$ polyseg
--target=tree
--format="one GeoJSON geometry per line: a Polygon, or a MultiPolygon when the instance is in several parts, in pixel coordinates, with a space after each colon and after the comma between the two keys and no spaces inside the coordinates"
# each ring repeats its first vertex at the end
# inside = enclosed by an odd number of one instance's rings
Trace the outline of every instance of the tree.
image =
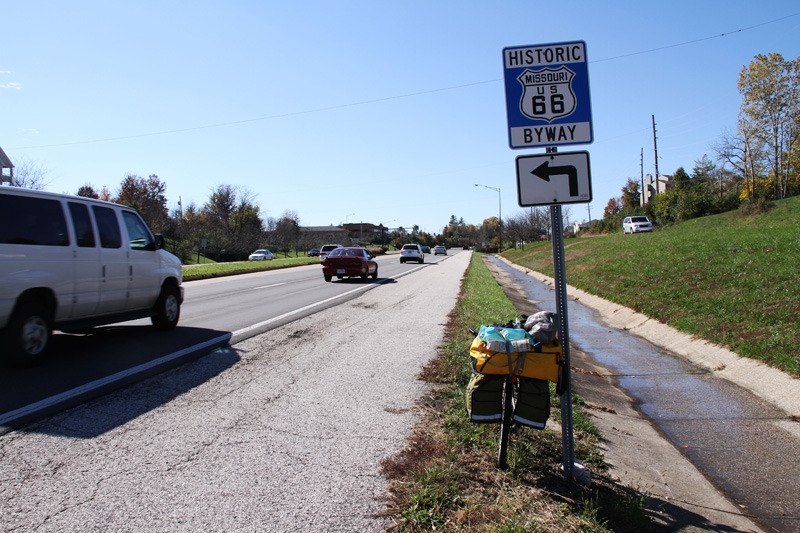
{"type": "Polygon", "coordinates": [[[789,187],[791,182],[797,183],[797,170],[792,164],[800,149],[800,58],[786,61],[780,53],[758,54],[749,66],[743,67],[739,77],[738,87],[743,99],[739,115],[739,128],[748,151],[762,155],[768,170],[768,179],[771,185],[768,194],[775,198],[785,198],[790,191],[789,187]],[[794,170],[794,181],[790,176],[794,170]]]}
{"type": "Polygon", "coordinates": [[[726,132],[714,147],[717,158],[722,164],[722,169],[726,170],[730,167],[734,175],[738,175],[744,182],[744,189],[737,188],[743,200],[755,197],[754,178],[759,171],[758,157],[750,149],[750,142],[745,132],[735,133],[726,132]]]}
{"type": "Polygon", "coordinates": [[[236,207],[236,191],[234,187],[230,185],[220,185],[212,193],[209,199],[203,207],[203,212],[208,218],[211,224],[217,223],[226,226],[233,215],[236,207]]]}
{"type": "Polygon", "coordinates": [[[499,248],[501,243],[500,244],[501,227],[499,217],[489,217],[483,221],[480,231],[480,240],[486,243],[491,243],[491,245],[499,248]]]}
{"type": "Polygon", "coordinates": [[[237,187],[227,184],[217,186],[203,207],[201,212],[205,220],[202,237],[207,239],[209,243],[209,255],[216,260],[239,260],[244,258],[256,248],[263,246],[265,238],[264,225],[260,215],[260,210],[255,204],[255,195],[245,188],[237,187]]]}
{"type": "Polygon", "coordinates": [[[286,210],[277,222],[276,227],[271,236],[271,242],[277,245],[282,252],[287,256],[292,247],[298,243],[300,236],[300,220],[298,214],[294,211],[286,210]]]}
{"type": "Polygon", "coordinates": [[[682,166],[675,171],[672,180],[675,185],[675,189],[679,191],[691,188],[690,187],[690,176],[686,172],[682,166]]]}
{"type": "Polygon", "coordinates": [[[82,197],[97,199],[101,199],[99,195],[90,184],[85,184],[79,188],[76,195],[82,197]]]}
{"type": "Polygon", "coordinates": [[[42,190],[46,188],[49,183],[48,174],[49,171],[39,163],[28,159],[22,158],[14,167],[13,177],[10,181],[11,186],[36,190],[42,190]]]}
{"type": "Polygon", "coordinates": [[[161,232],[166,224],[168,217],[167,199],[165,193],[167,187],[165,183],[160,180],[157,175],[153,174],[146,179],[133,174],[128,174],[122,182],[115,202],[132,207],[138,211],[149,226],[157,233],[161,232]]]}
{"type": "Polygon", "coordinates": [[[626,184],[622,189],[622,210],[627,213],[631,213],[639,209],[641,202],[640,183],[632,178],[628,178],[626,184]]]}
{"type": "Polygon", "coordinates": [[[527,229],[527,218],[525,213],[522,212],[507,218],[504,225],[505,237],[511,241],[515,247],[519,243],[524,250],[524,243],[528,234],[527,229]]]}
{"type": "Polygon", "coordinates": [[[621,196],[616,198],[611,198],[608,203],[604,211],[604,217],[609,218],[614,216],[622,212],[623,206],[623,202],[621,196]]]}

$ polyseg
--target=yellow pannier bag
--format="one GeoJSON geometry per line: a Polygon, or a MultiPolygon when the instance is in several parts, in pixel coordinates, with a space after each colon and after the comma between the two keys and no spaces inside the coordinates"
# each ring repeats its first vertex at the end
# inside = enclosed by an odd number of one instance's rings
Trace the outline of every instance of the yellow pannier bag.
{"type": "Polygon", "coordinates": [[[515,352],[508,354],[504,351],[496,351],[488,349],[487,344],[478,335],[473,342],[470,349],[471,368],[477,373],[491,375],[513,375],[550,381],[557,383],[562,359],[562,347],[557,339],[548,344],[542,344],[532,347],[531,351],[515,352]]]}

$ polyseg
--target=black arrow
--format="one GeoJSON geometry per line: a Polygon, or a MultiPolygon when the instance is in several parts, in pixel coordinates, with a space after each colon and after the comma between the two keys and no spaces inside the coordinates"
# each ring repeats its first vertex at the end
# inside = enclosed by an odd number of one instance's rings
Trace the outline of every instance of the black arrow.
{"type": "Polygon", "coordinates": [[[572,166],[559,166],[549,167],[549,161],[545,161],[530,173],[549,183],[551,176],[562,175],[567,175],[569,180],[569,194],[571,197],[575,197],[579,196],[578,185],[578,175],[576,167],[572,166]]]}

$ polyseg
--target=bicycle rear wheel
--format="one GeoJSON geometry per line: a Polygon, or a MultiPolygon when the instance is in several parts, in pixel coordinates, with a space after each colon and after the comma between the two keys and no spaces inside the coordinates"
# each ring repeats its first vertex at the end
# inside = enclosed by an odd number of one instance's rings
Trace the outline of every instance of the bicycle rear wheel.
{"type": "Polygon", "coordinates": [[[500,427],[500,436],[498,449],[497,464],[498,468],[503,469],[507,469],[507,450],[511,431],[513,410],[513,389],[514,385],[512,377],[508,375],[503,382],[503,402],[502,417],[500,427]]]}

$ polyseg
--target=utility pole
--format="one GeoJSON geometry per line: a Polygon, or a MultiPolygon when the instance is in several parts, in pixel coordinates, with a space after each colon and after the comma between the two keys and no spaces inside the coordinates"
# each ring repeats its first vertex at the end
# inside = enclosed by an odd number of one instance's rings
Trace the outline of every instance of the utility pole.
{"type": "Polygon", "coordinates": [[[656,190],[656,194],[659,194],[659,183],[658,160],[657,149],[656,130],[656,126],[655,122],[654,115],[651,115],[652,119],[653,129],[654,149],[655,157],[655,168],[656,190]]]}
{"type": "Polygon", "coordinates": [[[641,191],[641,206],[644,207],[645,203],[645,193],[643,177],[643,147],[640,150],[640,169],[641,191]]]}

